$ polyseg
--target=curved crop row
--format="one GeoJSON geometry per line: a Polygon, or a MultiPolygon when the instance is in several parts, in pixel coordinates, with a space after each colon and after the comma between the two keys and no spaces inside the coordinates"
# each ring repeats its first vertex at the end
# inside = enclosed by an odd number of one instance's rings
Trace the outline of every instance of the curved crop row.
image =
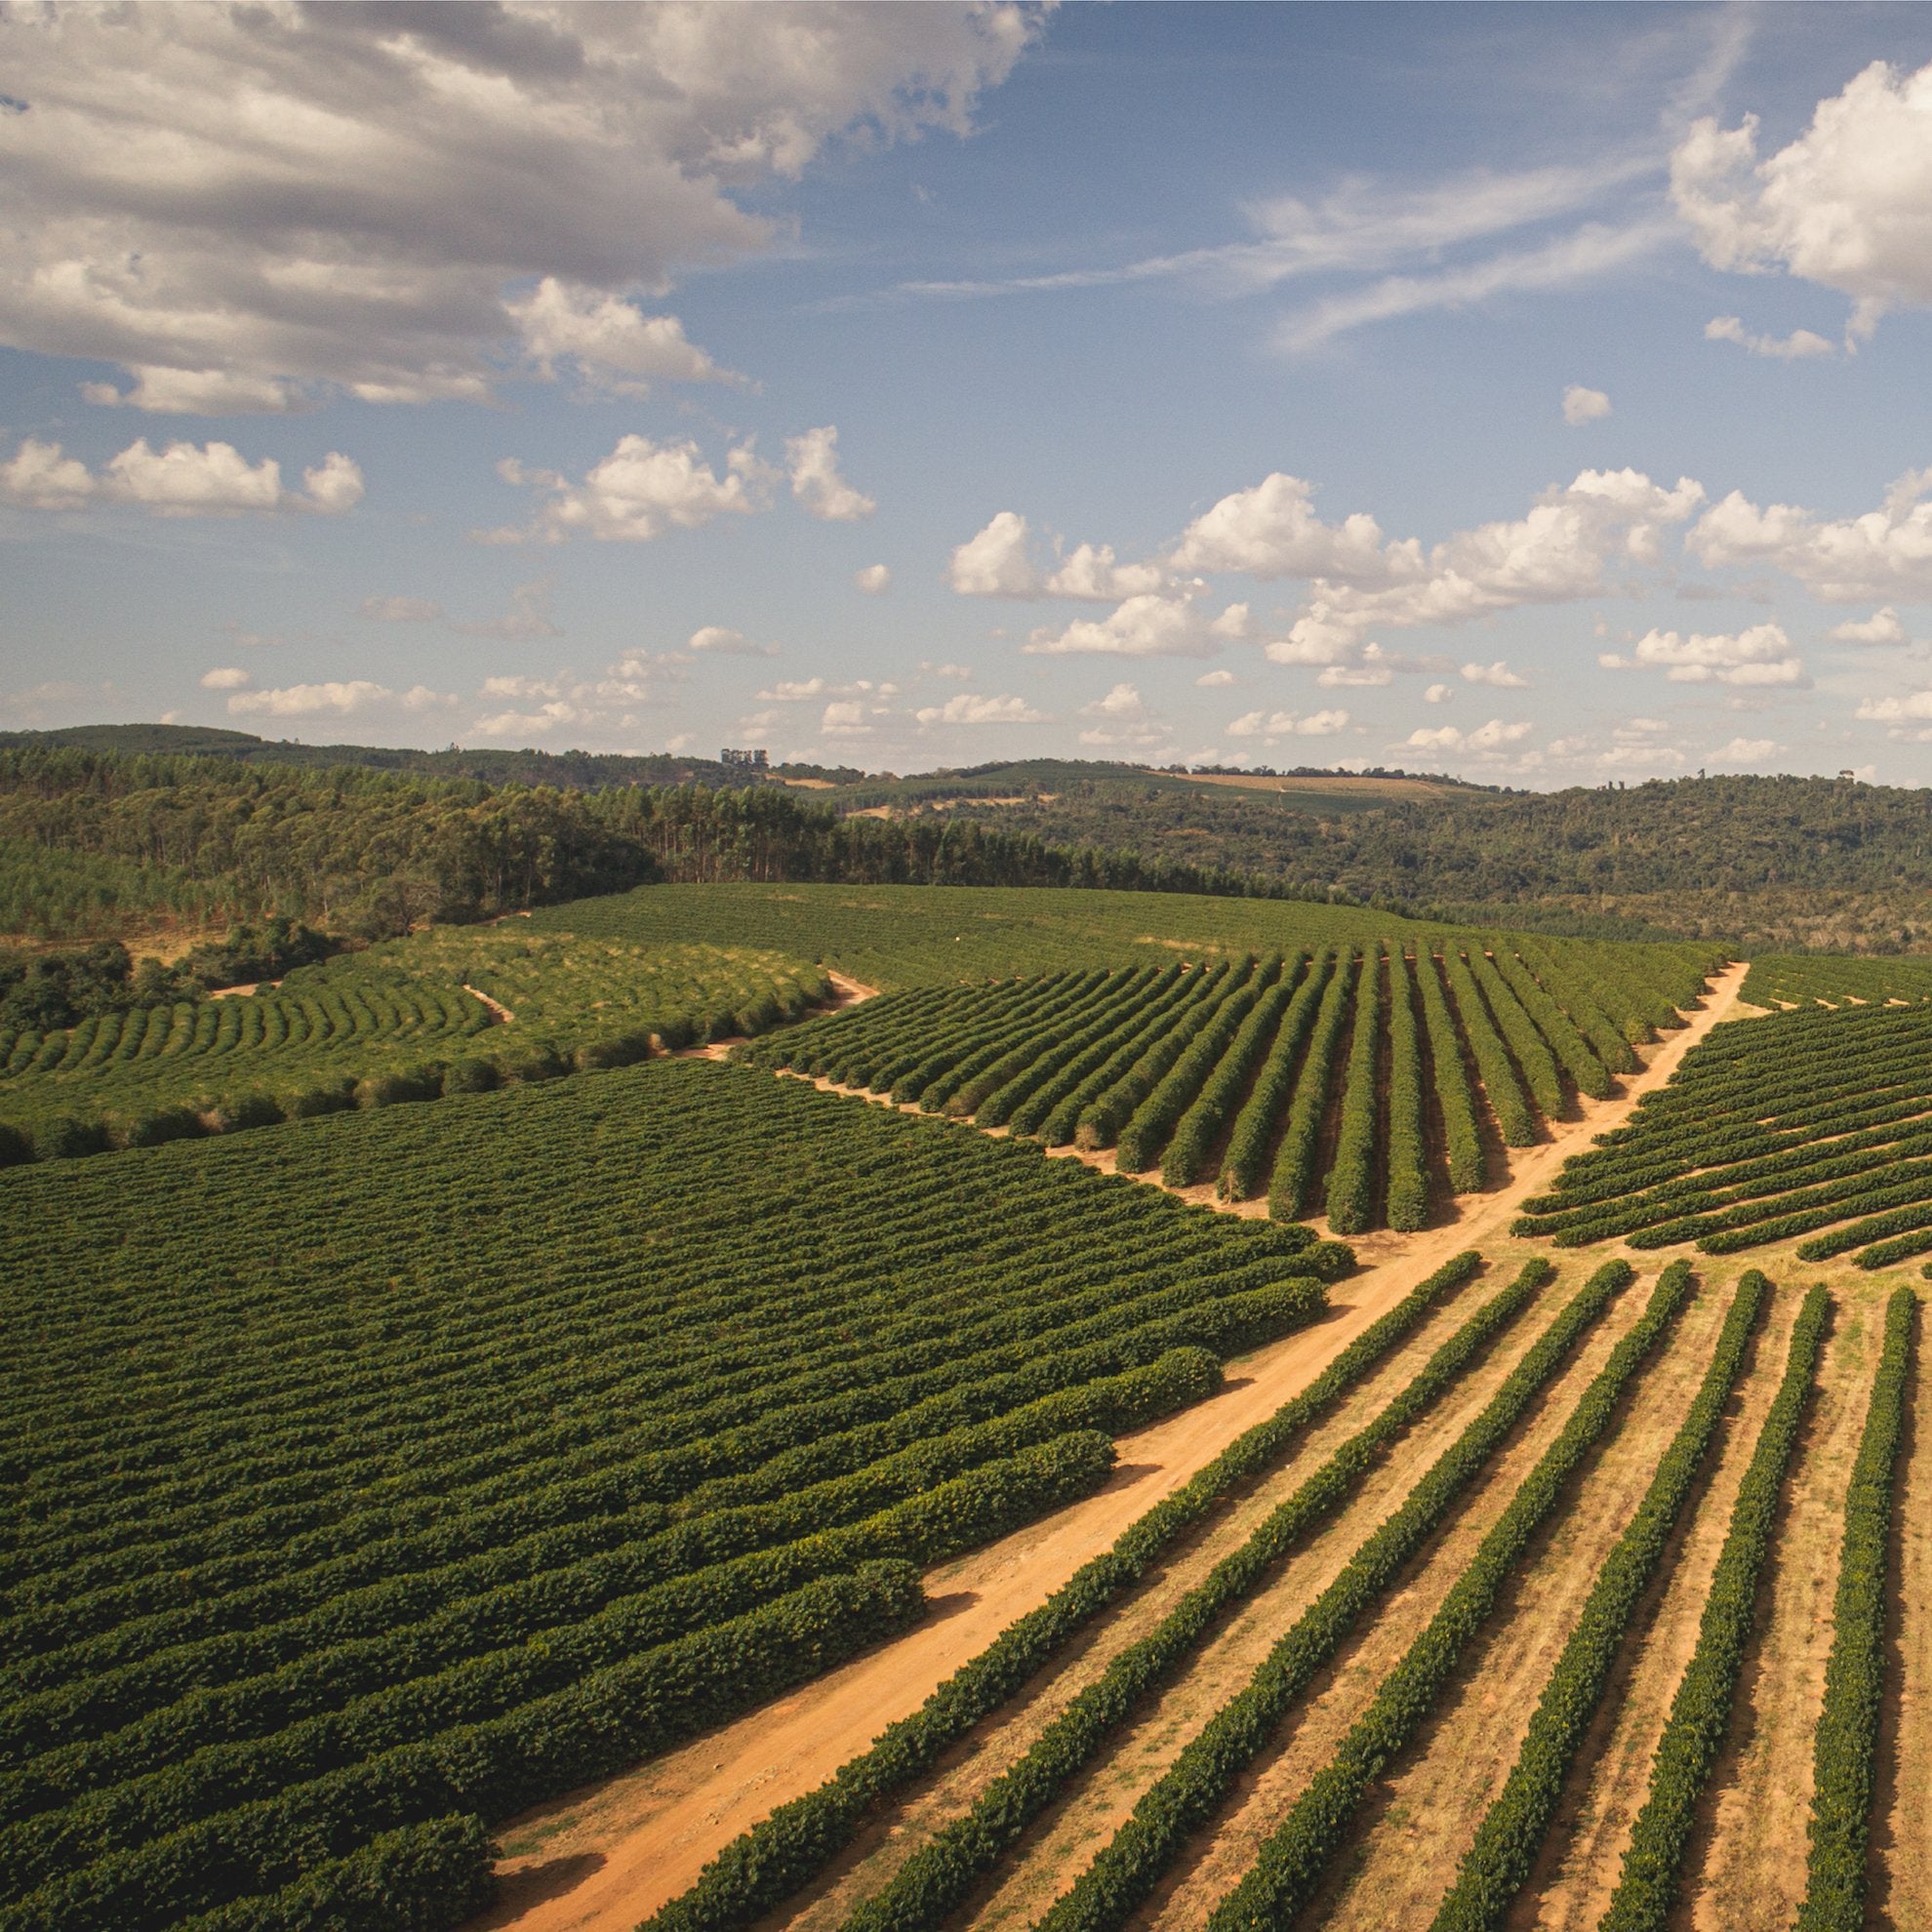
{"type": "Polygon", "coordinates": [[[997,1085],[988,1085],[984,1099],[975,1107],[973,1117],[981,1127],[1004,1126],[1023,1106],[1083,1056],[1117,1034],[1121,1026],[1154,1006],[1182,975],[1178,965],[1164,969],[1145,968],[1128,983],[1126,997],[1118,999],[1077,1030],[1048,1040],[1040,1051],[1011,1057],[1016,1063],[997,1085]]]}
{"type": "Polygon", "coordinates": [[[1045,1604],[1022,1618],[938,1688],[915,1714],[898,1721],[821,1788],[782,1806],[722,1850],[686,1893],[664,1905],[647,1923],[648,1932],[742,1932],[817,1875],[846,1847],[875,1809],[930,1767],[950,1744],[1011,1698],[1148,1572],[1177,1540],[1244,1486],[1279,1465],[1308,1429],[1382,1363],[1446,1296],[1467,1283],[1481,1266],[1478,1254],[1466,1250],[1435,1271],[1348,1347],[1310,1386],[1227,1447],[1212,1463],[1130,1526],[1107,1552],[1086,1564],[1045,1604]]]}
{"type": "Polygon", "coordinates": [[[1171,981],[1165,973],[1143,1005],[1119,1017],[1054,1067],[1006,1117],[1015,1134],[1034,1134],[1055,1147],[1070,1138],[1081,1108],[1107,1086],[1109,1067],[1130,1067],[1144,1043],[1195,996],[1207,980],[1202,968],[1171,968],[1171,981]],[[1049,1131],[1049,1121],[1058,1129],[1065,1108],[1065,1132],[1049,1131]]]}
{"type": "Polygon", "coordinates": [[[320,1860],[345,1858],[384,1832],[459,1813],[500,1818],[554,1792],[603,1777],[796,1684],[914,1624],[925,1608],[915,1567],[895,1561],[815,1583],[780,1602],[641,1656],[626,1657],[576,1684],[497,1719],[405,1746],[272,1796],[261,1797],[126,1852],[110,1853],[52,1878],[17,1902],[9,1915],[20,1926],[165,1925],[294,1883],[320,1860]]]}
{"type": "Polygon", "coordinates": [[[1113,1146],[1139,1109],[1199,1036],[1214,1026],[1228,1001],[1241,998],[1259,965],[1252,955],[1229,969],[1214,991],[1189,1009],[1177,1024],[1157,1037],[1124,1074],[1084,1108],[1076,1125],[1074,1141],[1083,1150],[1113,1146]]]}
{"type": "Polygon", "coordinates": [[[1016,1115],[1013,1130],[1035,1134],[1044,1145],[1055,1147],[1074,1142],[1087,1111],[1112,1091],[1170,1031],[1198,1026],[1214,1001],[1222,995],[1231,966],[1225,962],[1211,967],[1202,967],[1187,977],[1185,994],[1159,1015],[1128,1029],[1110,1054],[1056,1098],[1036,1126],[1016,1115]]]}
{"type": "Polygon", "coordinates": [[[1321,1312],[1320,1271],[1347,1259],[1305,1233],[1221,1218],[1019,1145],[865,1107],[747,1070],[690,1061],[461,1103],[310,1123],[296,1160],[266,1139],[132,1154],[106,1168],[10,1173],[0,1257],[10,1291],[7,1587],[1,1916],[23,1925],[166,1925],[202,1913],[271,1924],[330,1870],[344,1901],[429,1859],[438,1840],[389,1837],[453,1816],[494,1821],[799,1681],[920,1614],[915,1563],[1004,1532],[1106,1479],[1108,1435],[1211,1390],[1219,1352],[1253,1346],[1321,1312]]]}

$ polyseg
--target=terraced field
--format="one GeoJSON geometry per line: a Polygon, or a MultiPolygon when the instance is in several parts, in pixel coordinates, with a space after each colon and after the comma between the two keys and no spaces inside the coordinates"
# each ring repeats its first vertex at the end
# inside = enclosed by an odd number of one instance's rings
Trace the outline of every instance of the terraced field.
{"type": "Polygon", "coordinates": [[[245,997],[115,1011],[60,1031],[0,1033],[0,1158],[57,1157],[186,1138],[363,1106],[425,1099],[643,1059],[660,1046],[758,1031],[831,996],[832,988],[820,969],[774,951],[691,944],[652,945],[530,931],[519,919],[495,927],[439,928],[304,968],[245,997]]]}

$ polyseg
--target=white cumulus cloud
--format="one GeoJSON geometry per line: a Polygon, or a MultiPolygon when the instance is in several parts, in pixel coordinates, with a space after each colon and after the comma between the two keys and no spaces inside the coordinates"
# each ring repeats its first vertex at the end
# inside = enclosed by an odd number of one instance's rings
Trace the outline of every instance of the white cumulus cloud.
{"type": "Polygon", "coordinates": [[[1373,516],[1356,511],[1338,524],[1324,524],[1312,510],[1313,484],[1283,472],[1274,472],[1253,487],[1227,495],[1186,528],[1170,558],[1177,569],[1209,572],[1238,572],[1266,580],[1285,577],[1345,579],[1354,583],[1380,581],[1400,564],[1386,556],[1384,535],[1373,516]]]}
{"type": "Polygon", "coordinates": [[[1170,735],[1166,723],[1152,713],[1136,686],[1125,682],[1113,685],[1105,695],[1081,707],[1081,715],[1096,721],[1079,733],[1079,743],[1092,747],[1144,746],[1158,745],[1170,735]]]}
{"type": "Polygon", "coordinates": [[[1685,538],[1688,546],[1707,566],[1768,565],[1796,578],[1813,595],[1829,602],[1860,602],[1881,598],[1932,597],[1932,504],[1923,500],[1932,489],[1932,469],[1907,473],[1892,485],[1881,507],[1852,518],[1821,518],[1798,506],[1776,503],[1762,508],[1735,491],[1709,508],[1685,538]]]}
{"type": "Polygon", "coordinates": [[[1428,549],[1416,539],[1387,540],[1375,518],[1362,511],[1330,525],[1313,514],[1311,485],[1281,472],[1224,499],[1187,529],[1169,559],[1175,568],[1308,579],[1308,599],[1287,632],[1265,646],[1272,662],[1333,667],[1361,666],[1374,628],[1461,624],[1522,605],[1570,601],[1602,593],[1610,567],[1659,562],[1663,530],[1689,518],[1705,499],[1704,487],[1687,477],[1669,487],[1629,468],[1582,471],[1567,485],[1552,488],[1521,518],[1492,522],[1457,533],[1428,549]]]}
{"type": "Polygon", "coordinates": [[[1883,697],[1865,700],[1858,706],[1856,714],[1860,720],[1884,723],[1892,727],[1892,736],[1921,742],[1932,741],[1932,688],[1908,694],[1903,697],[1883,697]]]}
{"type": "Polygon", "coordinates": [[[720,625],[705,625],[693,632],[687,641],[686,650],[703,655],[769,657],[777,655],[777,645],[758,645],[740,630],[720,625]]]}
{"type": "Polygon", "coordinates": [[[446,707],[455,701],[421,685],[400,694],[369,679],[298,684],[278,689],[237,693],[226,701],[230,714],[285,718],[347,716],[389,707],[418,711],[446,707]]]}
{"type": "Polygon", "coordinates": [[[1049,720],[1020,697],[1007,695],[985,696],[963,692],[952,695],[942,705],[921,707],[914,714],[921,727],[942,725],[1035,724],[1049,720]]]}
{"type": "Polygon", "coordinates": [[[554,276],[544,276],[527,296],[503,303],[535,370],[546,379],[554,376],[558,362],[573,361],[591,382],[620,393],[638,397],[648,392],[648,379],[693,382],[740,381],[686,339],[681,321],[673,315],[648,316],[617,295],[567,284],[554,276]]]}
{"type": "Polygon", "coordinates": [[[860,521],[871,515],[876,507],[875,501],[850,485],[838,470],[836,444],[839,431],[832,425],[822,425],[785,440],[786,461],[793,495],[808,514],[825,521],[860,521]]]}
{"type": "Polygon", "coordinates": [[[1932,303],[1932,65],[1906,76],[1882,61],[1873,61],[1834,96],[1819,101],[1806,132],[1768,158],[1758,159],[1755,115],[1725,131],[1711,117],[1698,120],[1670,156],[1671,197],[1706,261],[1719,269],[1749,272],[1777,268],[1848,297],[1854,303],[1852,333],[1868,332],[1884,309],[1932,303]]]}
{"type": "Polygon", "coordinates": [[[1461,676],[1465,681],[1499,688],[1519,689],[1528,688],[1530,681],[1513,670],[1505,661],[1497,660],[1486,665],[1476,663],[1467,663],[1461,666],[1461,676]]]}
{"type": "Polygon", "coordinates": [[[888,566],[881,562],[862,568],[854,574],[853,581],[856,587],[868,596],[882,595],[891,585],[891,572],[888,566]]]}
{"type": "Polygon", "coordinates": [[[778,472],[747,443],[729,450],[722,476],[706,463],[695,440],[659,444],[642,434],[628,433],[577,484],[549,470],[528,470],[513,458],[497,465],[505,482],[531,488],[539,497],[536,519],[530,530],[489,533],[500,540],[563,542],[580,535],[605,542],[651,542],[672,531],[699,529],[720,517],[751,514],[768,508],[778,472]]]}
{"type": "Polygon", "coordinates": [[[1535,727],[1528,721],[1505,722],[1499,719],[1493,719],[1469,732],[1448,725],[1432,728],[1417,728],[1404,743],[1412,748],[1434,750],[1465,750],[1494,753],[1526,738],[1535,727]]]}
{"type": "Polygon", "coordinates": [[[1753,739],[1738,736],[1710,753],[1710,762],[1724,764],[1755,764],[1780,748],[1775,741],[1768,739],[1753,739]]]}
{"type": "Polygon", "coordinates": [[[820,723],[821,735],[829,738],[855,738],[870,735],[874,728],[867,718],[865,705],[860,701],[833,701],[825,706],[820,723]]]}
{"type": "Polygon", "coordinates": [[[1766,623],[1734,634],[1681,634],[1673,630],[1652,630],[1638,640],[1631,655],[1600,654],[1598,663],[1611,669],[1663,669],[1670,681],[1683,683],[1716,682],[1734,686],[1794,686],[1804,683],[1804,669],[1781,625],[1766,623]]]}
{"type": "Polygon", "coordinates": [[[1830,636],[1833,641],[1850,644],[1889,646],[1905,644],[1910,641],[1904,624],[1895,608],[1887,605],[1876,611],[1869,620],[1844,622],[1831,629],[1830,636]]]}
{"type": "Polygon", "coordinates": [[[1056,632],[1050,627],[1035,628],[1024,650],[1034,655],[1107,655],[1138,658],[1161,656],[1209,657],[1221,649],[1222,639],[1212,622],[1192,603],[1149,593],[1129,597],[1104,619],[1079,619],[1056,632]]]}
{"type": "Polygon", "coordinates": [[[1704,333],[1707,340],[1732,342],[1757,356],[1789,361],[1831,355],[1836,352],[1831,342],[1808,330],[1796,329],[1789,337],[1781,338],[1750,333],[1738,316],[1715,317],[1707,324],[1704,333]]]}
{"type": "Polygon", "coordinates": [[[202,688],[212,690],[237,690],[248,686],[252,681],[251,674],[243,668],[231,666],[213,668],[203,674],[199,681],[202,688]]]}
{"type": "Polygon", "coordinates": [[[1562,412],[1565,423],[1575,427],[1606,418],[1613,413],[1609,397],[1604,391],[1571,383],[1563,391],[1562,412]]]}
{"type": "Polygon", "coordinates": [[[91,473],[81,461],[64,456],[61,445],[27,437],[0,469],[0,502],[25,508],[70,510],[94,504],[136,506],[162,517],[300,511],[330,515],[344,513],[360,501],[364,484],[359,466],[340,453],[330,453],[321,463],[303,471],[304,491],[291,491],[282,486],[280,463],[268,457],[252,463],[230,444],[176,442],[156,451],[141,437],[91,473]]]}
{"type": "Polygon", "coordinates": [[[1043,585],[1044,595],[1104,602],[1158,591],[1165,584],[1165,574],[1157,564],[1118,565],[1111,546],[1082,543],[1065,558],[1043,585]]]}
{"type": "Polygon", "coordinates": [[[1033,599],[1060,598],[1081,601],[1117,602],[1132,596],[1157,593],[1167,585],[1167,573],[1157,564],[1119,564],[1111,546],[1080,543],[1049,572],[1034,558],[1031,530],[1023,514],[1009,510],[996,513],[981,531],[951,551],[947,582],[957,594],[1033,599]]]}
{"type": "Polygon", "coordinates": [[[1260,738],[1270,740],[1293,736],[1309,737],[1331,736],[1340,733],[1349,723],[1349,713],[1343,709],[1323,709],[1308,714],[1279,710],[1269,713],[1255,709],[1236,718],[1227,726],[1228,735],[1237,738],[1260,738]]]}
{"type": "Polygon", "coordinates": [[[1025,517],[1011,510],[996,513],[980,532],[952,550],[947,577],[953,590],[960,595],[1032,597],[1040,595],[1044,580],[1030,559],[1028,527],[1025,517]]]}

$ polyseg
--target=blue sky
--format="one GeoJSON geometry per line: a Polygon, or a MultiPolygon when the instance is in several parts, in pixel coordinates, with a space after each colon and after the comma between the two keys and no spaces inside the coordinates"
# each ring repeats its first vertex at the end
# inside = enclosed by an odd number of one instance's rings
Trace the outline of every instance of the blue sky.
{"type": "Polygon", "coordinates": [[[1836,772],[1923,784],[1932,757],[1932,12],[1918,7],[1380,6],[437,7],[0,11],[0,727],[158,716],[314,740],[699,751],[750,743],[786,756],[903,771],[1026,754],[1431,769],[1535,787],[1711,770],[1836,772]]]}

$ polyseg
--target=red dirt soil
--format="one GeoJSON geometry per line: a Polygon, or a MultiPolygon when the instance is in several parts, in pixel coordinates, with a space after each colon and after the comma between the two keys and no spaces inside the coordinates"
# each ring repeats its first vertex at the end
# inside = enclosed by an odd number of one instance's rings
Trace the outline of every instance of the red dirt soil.
{"type": "Polygon", "coordinates": [[[641,1768],[533,1810],[504,1825],[496,1835],[511,1850],[500,1866],[501,1901],[467,1932],[626,1932],[691,1884],[714,1853],[784,1801],[816,1788],[894,1720],[914,1711],[938,1684],[1113,1542],[1132,1521],[1194,1474],[1229,1442],[1308,1386],[1346,1346],[1450,1255],[1502,1235],[1524,1198],[1546,1187],[1563,1159],[1624,1117],[1641,1095],[1664,1083],[1691,1047],[1733,1011],[1747,967],[1740,962],[1715,977],[1703,1004],[1607,1102],[1581,1101],[1582,1118],[1554,1124],[1549,1141],[1511,1154],[1509,1180],[1499,1191],[1460,1199],[1453,1220],[1414,1235],[1380,1233],[1353,1242],[1365,1269],[1344,1285],[1330,1319],[1241,1359],[1221,1395],[1119,1441],[1116,1473],[1100,1494],[926,1575],[933,1610],[919,1628],[786,1697],[641,1768]]]}

